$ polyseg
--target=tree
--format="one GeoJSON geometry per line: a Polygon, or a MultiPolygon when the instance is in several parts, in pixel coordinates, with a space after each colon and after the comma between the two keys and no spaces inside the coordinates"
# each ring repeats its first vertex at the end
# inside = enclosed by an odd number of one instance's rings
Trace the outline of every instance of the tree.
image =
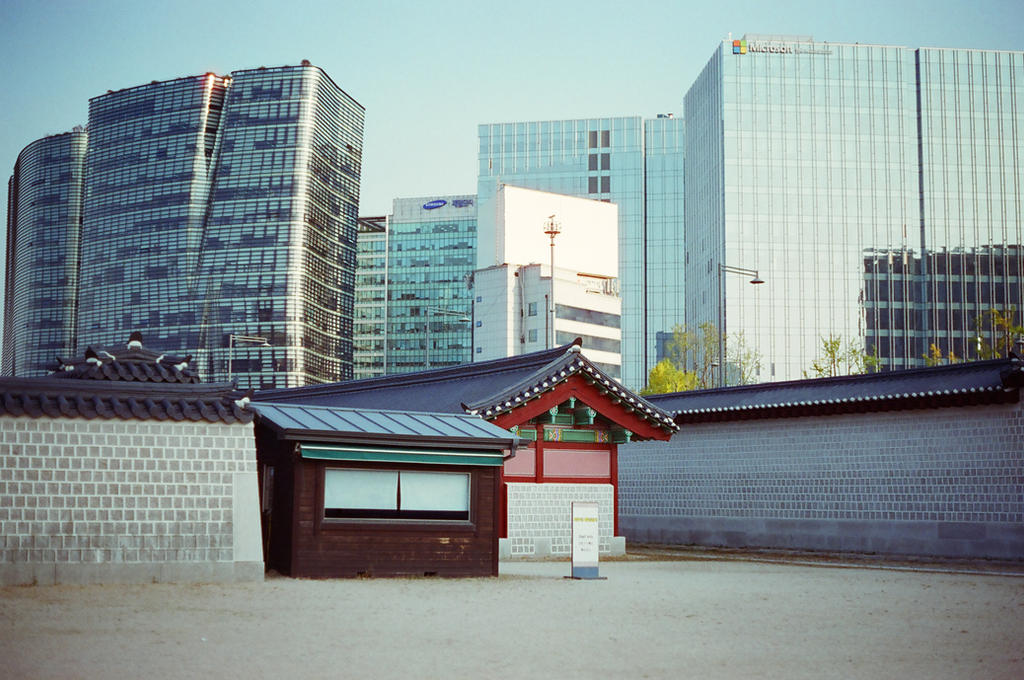
{"type": "Polygon", "coordinates": [[[692,389],[705,389],[714,386],[718,357],[718,331],[712,323],[705,322],[698,325],[697,330],[689,330],[685,326],[677,324],[673,329],[673,336],[666,344],[666,356],[677,368],[694,373],[696,377],[696,384],[692,389]]]}
{"type": "Polygon", "coordinates": [[[1024,326],[1021,322],[1015,306],[1011,306],[1005,310],[992,308],[975,318],[974,325],[977,336],[977,354],[979,359],[990,359],[1006,357],[1019,339],[1024,338],[1024,326]]]}
{"type": "Polygon", "coordinates": [[[745,335],[738,331],[728,343],[726,352],[728,361],[727,368],[732,370],[735,374],[731,384],[751,384],[755,382],[761,367],[761,354],[755,349],[747,345],[745,335]]]}
{"type": "MultiPolygon", "coordinates": [[[[708,389],[718,385],[718,370],[719,334],[715,325],[709,322],[698,324],[697,329],[689,329],[682,325],[675,325],[672,336],[665,344],[665,358],[651,370],[647,385],[640,394],[654,394],[666,391],[681,391],[695,389],[708,389]],[[687,386],[664,390],[660,389],[666,384],[666,376],[671,375],[662,364],[667,363],[678,374],[692,375],[692,380],[683,381],[677,377],[675,384],[687,386]],[[654,371],[658,371],[657,379],[654,371]]],[[[730,384],[748,384],[753,382],[761,364],[760,353],[748,346],[742,333],[737,333],[726,341],[727,366],[730,376],[730,384]]]]}
{"type": "Polygon", "coordinates": [[[671,360],[666,358],[661,361],[652,368],[649,375],[648,384],[641,390],[640,395],[658,394],[694,390],[697,384],[697,378],[696,374],[678,369],[671,360]]]}
{"type": "Polygon", "coordinates": [[[928,354],[922,355],[925,360],[925,365],[930,367],[940,365],[945,362],[951,364],[960,362],[961,358],[956,355],[952,349],[949,350],[948,356],[944,357],[941,349],[936,343],[931,343],[928,354]]]}
{"type": "Polygon", "coordinates": [[[831,335],[827,337],[821,336],[822,347],[820,355],[812,361],[810,370],[803,371],[805,378],[818,377],[827,377],[875,372],[881,368],[881,361],[875,348],[870,354],[849,342],[844,343],[841,336],[831,335]]]}

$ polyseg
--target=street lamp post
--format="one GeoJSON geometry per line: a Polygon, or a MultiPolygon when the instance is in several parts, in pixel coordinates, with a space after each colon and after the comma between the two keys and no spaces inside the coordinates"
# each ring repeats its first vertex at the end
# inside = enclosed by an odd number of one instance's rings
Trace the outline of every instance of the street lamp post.
{"type": "Polygon", "coordinates": [[[228,359],[228,380],[231,381],[233,373],[233,349],[237,343],[246,343],[261,346],[269,346],[267,338],[260,336],[229,334],[228,359]]]}
{"type": "Polygon", "coordinates": [[[739,267],[718,263],[718,270],[718,321],[719,387],[726,386],[725,334],[725,308],[724,285],[724,274],[729,273],[752,277],[749,283],[755,285],[764,283],[756,270],[739,267]]]}
{"type": "Polygon", "coordinates": [[[561,232],[561,223],[557,220],[555,215],[551,214],[544,223],[545,228],[544,233],[550,237],[550,276],[551,288],[546,313],[550,322],[550,331],[546,333],[546,342],[547,348],[551,348],[555,346],[555,297],[554,293],[555,285],[555,237],[561,232]]]}

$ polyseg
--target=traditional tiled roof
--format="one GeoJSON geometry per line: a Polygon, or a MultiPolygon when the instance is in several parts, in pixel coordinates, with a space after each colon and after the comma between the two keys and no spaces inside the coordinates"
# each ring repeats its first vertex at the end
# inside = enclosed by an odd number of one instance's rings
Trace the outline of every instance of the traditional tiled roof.
{"type": "Polygon", "coordinates": [[[480,414],[486,418],[491,418],[551,391],[574,375],[579,375],[610,394],[612,399],[624,403],[637,415],[660,429],[671,432],[676,429],[670,413],[631,392],[602,371],[580,352],[578,340],[567,345],[528,354],[446,368],[324,385],[262,391],[253,400],[362,408],[381,408],[415,411],[480,414]]]}
{"type": "Polygon", "coordinates": [[[647,400],[676,413],[677,424],[757,418],[770,418],[890,410],[914,409],[1018,402],[1020,389],[1024,384],[1024,365],[1016,356],[1011,358],[869,374],[751,385],[649,396],[647,400]]]}
{"type": "Polygon", "coordinates": [[[553,349],[514,357],[410,373],[293,388],[276,389],[257,392],[253,401],[290,402],[356,408],[384,408],[407,411],[463,413],[462,402],[475,403],[504,390],[509,385],[518,383],[566,353],[568,345],[553,349]]]}
{"type": "Polygon", "coordinates": [[[134,332],[125,346],[96,349],[88,347],[83,356],[68,360],[57,357],[57,364],[51,377],[78,379],[121,381],[184,383],[200,383],[199,375],[190,367],[191,356],[182,357],[174,355],[158,354],[143,347],[141,333],[134,332]]]}
{"type": "Polygon", "coordinates": [[[669,413],[625,388],[602,371],[582,354],[577,345],[569,345],[564,353],[520,382],[509,386],[503,391],[475,403],[462,404],[463,409],[470,414],[478,414],[490,418],[511,410],[530,400],[537,398],[571,376],[578,373],[589,383],[611,394],[612,398],[624,403],[625,407],[656,426],[673,431],[678,429],[669,413]]]}
{"type": "Polygon", "coordinates": [[[97,351],[89,349],[84,356],[70,361],[58,359],[58,369],[49,376],[41,378],[0,378],[0,415],[18,416],[191,421],[234,423],[251,423],[255,414],[248,405],[249,396],[237,394],[232,383],[200,384],[199,376],[188,366],[187,360],[159,355],[143,348],[139,334],[133,334],[127,346],[97,351]]]}

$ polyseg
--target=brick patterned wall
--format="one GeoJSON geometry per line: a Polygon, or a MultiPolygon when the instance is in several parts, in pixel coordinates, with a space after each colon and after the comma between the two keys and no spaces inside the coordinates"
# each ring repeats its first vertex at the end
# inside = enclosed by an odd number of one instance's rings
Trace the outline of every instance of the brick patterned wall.
{"type": "Polygon", "coordinates": [[[0,417],[0,582],[47,582],[187,580],[215,580],[262,577],[262,556],[258,541],[258,511],[255,446],[252,425],[140,421],[31,418],[0,417]]]}
{"type": "Polygon", "coordinates": [[[550,546],[550,555],[569,555],[571,550],[571,502],[576,501],[598,502],[599,506],[599,552],[609,553],[614,528],[613,505],[613,487],[609,484],[558,484],[508,483],[508,537],[512,557],[536,555],[538,540],[550,546]]]}
{"type": "Polygon", "coordinates": [[[668,443],[646,442],[619,446],[620,531],[630,540],[686,544],[771,547],[976,557],[1024,558],[1024,408],[1018,404],[687,425],[668,443]]]}

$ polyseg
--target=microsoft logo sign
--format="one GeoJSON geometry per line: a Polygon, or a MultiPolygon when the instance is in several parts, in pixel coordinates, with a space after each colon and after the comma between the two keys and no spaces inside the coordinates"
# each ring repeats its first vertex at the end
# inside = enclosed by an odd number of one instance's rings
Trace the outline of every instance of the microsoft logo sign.
{"type": "MultiPolygon", "coordinates": [[[[773,43],[759,42],[750,42],[749,45],[747,39],[732,40],[733,54],[762,53],[792,54],[799,53],[818,53],[805,50],[797,50],[791,45],[782,45],[773,43]]],[[[831,53],[829,52],[819,52],[822,53],[831,53]]]]}

